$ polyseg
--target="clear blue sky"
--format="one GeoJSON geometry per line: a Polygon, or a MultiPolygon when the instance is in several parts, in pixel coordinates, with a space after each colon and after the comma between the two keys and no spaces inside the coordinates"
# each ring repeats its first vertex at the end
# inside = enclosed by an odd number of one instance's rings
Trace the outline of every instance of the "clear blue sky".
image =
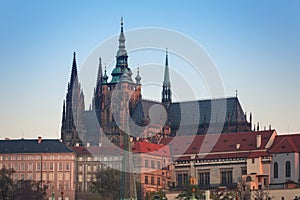
{"type": "Polygon", "coordinates": [[[227,96],[233,96],[237,88],[239,98],[245,111],[253,113],[254,122],[260,121],[262,127],[271,124],[280,134],[300,132],[300,30],[300,1],[198,1],[78,1],[27,1],[1,0],[0,5],[0,64],[1,68],[0,79],[0,89],[1,93],[0,104],[0,138],[8,137],[15,138],[25,137],[34,138],[40,135],[49,138],[58,138],[60,133],[62,102],[65,97],[67,84],[70,76],[72,54],[75,50],[78,55],[78,64],[82,63],[92,50],[100,43],[109,37],[119,33],[119,17],[124,16],[126,30],[145,27],[159,27],[171,29],[181,32],[192,38],[204,47],[215,63],[223,79],[227,96]]]}

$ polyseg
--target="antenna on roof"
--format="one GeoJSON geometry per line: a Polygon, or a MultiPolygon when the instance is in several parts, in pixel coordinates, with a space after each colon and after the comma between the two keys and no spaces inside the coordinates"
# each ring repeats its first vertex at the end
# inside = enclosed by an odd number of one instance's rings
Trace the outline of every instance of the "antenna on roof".
{"type": "Polygon", "coordinates": [[[234,91],[236,92],[236,99],[238,95],[238,90],[234,91]]]}

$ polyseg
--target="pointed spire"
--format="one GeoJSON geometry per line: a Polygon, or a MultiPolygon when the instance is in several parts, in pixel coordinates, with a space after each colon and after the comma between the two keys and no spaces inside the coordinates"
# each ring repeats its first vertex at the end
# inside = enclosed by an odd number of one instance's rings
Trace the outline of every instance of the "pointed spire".
{"type": "Polygon", "coordinates": [[[108,78],[107,74],[106,65],[105,63],[105,67],[103,79],[103,83],[107,83],[108,78]]]}
{"type": "Polygon", "coordinates": [[[123,26],[123,16],[121,19],[121,31],[119,37],[119,48],[117,52],[117,57],[122,56],[127,56],[127,51],[125,49],[125,37],[123,29],[124,29],[123,26]]]}
{"type": "Polygon", "coordinates": [[[137,76],[135,77],[137,85],[138,84],[140,84],[141,78],[140,74],[139,73],[139,66],[137,69],[137,76]]]}
{"type": "Polygon", "coordinates": [[[162,103],[164,103],[167,108],[168,108],[171,103],[171,88],[169,72],[168,59],[168,49],[166,49],[166,54],[165,69],[164,76],[162,95],[162,103]]]}
{"type": "Polygon", "coordinates": [[[99,64],[98,68],[97,83],[96,83],[98,86],[100,80],[101,84],[102,82],[102,77],[103,79],[102,74],[102,66],[101,57],[99,57],[99,64]]]}
{"type": "Polygon", "coordinates": [[[163,86],[170,87],[170,82],[169,73],[168,58],[168,49],[166,49],[166,55],[165,66],[164,79],[163,86]]]}
{"type": "Polygon", "coordinates": [[[121,18],[121,34],[123,31],[123,15],[121,18]]]}
{"type": "Polygon", "coordinates": [[[77,69],[76,58],[76,54],[74,51],[73,56],[73,58],[72,69],[70,82],[71,86],[71,88],[73,84],[77,78],[77,69]]]}

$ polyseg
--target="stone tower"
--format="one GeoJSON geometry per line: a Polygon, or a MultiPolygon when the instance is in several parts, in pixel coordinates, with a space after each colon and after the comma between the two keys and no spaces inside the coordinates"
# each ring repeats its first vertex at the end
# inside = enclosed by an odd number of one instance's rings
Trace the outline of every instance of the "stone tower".
{"type": "MultiPolygon", "coordinates": [[[[136,83],[132,79],[132,72],[128,65],[128,57],[127,52],[125,48],[125,36],[123,30],[123,21],[121,21],[121,31],[119,37],[119,46],[117,51],[116,60],[116,65],[111,74],[111,79],[109,83],[106,68],[103,76],[98,76],[98,81],[96,89],[95,102],[95,107],[100,125],[103,131],[106,135],[109,141],[110,141],[120,146],[123,142],[122,136],[123,137],[126,131],[127,126],[127,122],[130,116],[130,110],[133,110],[141,99],[141,89],[140,78],[139,74],[136,78],[136,83]]],[[[102,141],[103,145],[108,142],[103,140],[102,141]]]]}
{"type": "Polygon", "coordinates": [[[84,111],[84,95],[79,82],[78,77],[76,59],[76,55],[74,51],[73,59],[71,75],[70,81],[68,85],[66,97],[63,104],[62,122],[61,129],[61,138],[64,143],[70,146],[74,146],[78,143],[81,144],[84,139],[85,132],[83,115],[84,111]]]}

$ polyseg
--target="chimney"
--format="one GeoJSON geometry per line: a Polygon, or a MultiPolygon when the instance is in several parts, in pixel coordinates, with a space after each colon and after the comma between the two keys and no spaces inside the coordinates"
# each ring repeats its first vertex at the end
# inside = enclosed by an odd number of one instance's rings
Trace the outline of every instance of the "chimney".
{"type": "Polygon", "coordinates": [[[75,146],[78,147],[81,145],[78,143],[77,142],[75,146]]]}
{"type": "Polygon", "coordinates": [[[6,137],[5,140],[10,140],[10,138],[6,137]]]}
{"type": "Polygon", "coordinates": [[[40,136],[38,136],[38,143],[40,144],[42,141],[42,137],[40,136]]]}
{"type": "Polygon", "coordinates": [[[240,148],[240,144],[238,144],[240,143],[236,144],[236,149],[238,150],[240,148]]]}
{"type": "Polygon", "coordinates": [[[85,145],[88,147],[90,147],[90,143],[89,142],[85,145]]]}
{"type": "Polygon", "coordinates": [[[261,145],[261,135],[257,134],[259,135],[256,135],[256,146],[258,149],[261,145]]]}

